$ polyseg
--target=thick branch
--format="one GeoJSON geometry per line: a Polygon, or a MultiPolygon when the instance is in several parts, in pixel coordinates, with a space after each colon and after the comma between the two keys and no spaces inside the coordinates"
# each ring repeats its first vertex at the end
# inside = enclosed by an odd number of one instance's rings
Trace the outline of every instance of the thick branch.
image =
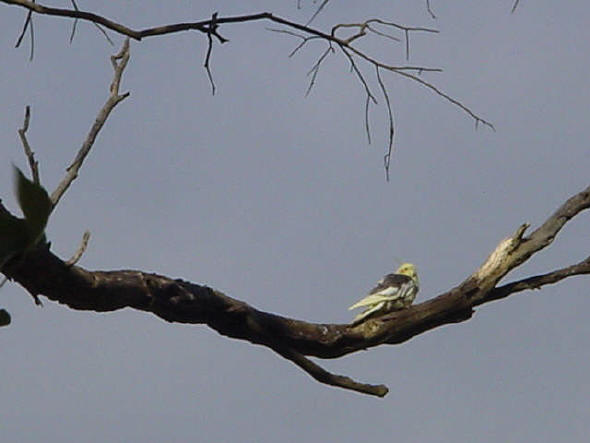
{"type": "MultiPolygon", "coordinates": [[[[523,228],[502,242],[479,269],[457,287],[437,297],[409,308],[372,319],[355,326],[347,324],[313,324],[260,311],[241,301],[229,297],[215,289],[159,275],[130,270],[112,271],[89,271],[77,266],[69,266],[45,248],[39,248],[22,257],[18,257],[4,265],[3,274],[20,284],[33,295],[41,295],[77,310],[112,311],[128,307],[152,313],[169,322],[205,324],[225,336],[249,341],[269,348],[293,362],[320,382],[379,396],[385,395],[386,387],[358,383],[346,377],[328,373],[305,357],[335,358],[382,344],[398,344],[435,327],[467,320],[472,316],[474,307],[526,289],[537,288],[571,276],[590,273],[590,257],[577,265],[495,288],[501,277],[536,252],[547,246],[567,221],[590,206],[590,186],[567,201],[539,228],[527,239],[522,238],[523,228]]],[[[0,212],[6,212],[0,202],[0,212]]]]}

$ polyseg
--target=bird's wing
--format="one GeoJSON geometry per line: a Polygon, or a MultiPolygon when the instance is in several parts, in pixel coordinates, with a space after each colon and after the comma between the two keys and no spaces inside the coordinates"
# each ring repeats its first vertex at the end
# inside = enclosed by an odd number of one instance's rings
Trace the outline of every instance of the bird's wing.
{"type": "Polygon", "coordinates": [[[355,317],[352,322],[353,325],[361,322],[366,318],[370,316],[374,313],[381,310],[383,308],[384,304],[385,303],[379,303],[381,304],[376,304],[371,307],[369,307],[355,317]]]}
{"type": "Polygon", "coordinates": [[[373,305],[397,299],[405,293],[405,291],[399,291],[406,285],[413,283],[412,279],[408,276],[400,274],[389,274],[379,281],[378,285],[369,292],[369,295],[359,301],[350,307],[349,310],[355,309],[360,307],[373,305]]]}
{"type": "Polygon", "coordinates": [[[369,293],[369,295],[381,293],[388,288],[395,287],[399,288],[404,284],[412,281],[411,277],[401,274],[388,274],[381,280],[378,283],[369,293]]]}
{"type": "Polygon", "coordinates": [[[373,305],[391,300],[392,299],[391,295],[374,294],[370,294],[353,305],[347,309],[352,310],[361,307],[373,305]]]}

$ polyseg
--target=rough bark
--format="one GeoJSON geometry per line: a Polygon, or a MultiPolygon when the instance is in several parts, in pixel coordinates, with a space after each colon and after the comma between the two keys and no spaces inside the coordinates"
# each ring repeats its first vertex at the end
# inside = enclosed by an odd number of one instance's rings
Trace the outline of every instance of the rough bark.
{"type": "Polygon", "coordinates": [[[152,313],[169,322],[205,324],[224,336],[247,341],[270,348],[282,356],[292,361],[321,382],[380,396],[387,394],[386,387],[361,384],[346,377],[330,374],[303,356],[334,358],[383,344],[398,344],[424,332],[443,325],[465,321],[473,315],[475,307],[527,289],[539,288],[571,276],[590,273],[590,257],[575,265],[501,286],[496,285],[507,273],[550,244],[566,222],[590,206],[590,186],[568,200],[536,230],[528,237],[523,236],[528,225],[523,225],[512,235],[501,241],[485,262],[459,285],[434,298],[406,309],[366,321],[356,326],[345,324],[316,324],[264,312],[209,287],[160,275],[133,270],[101,271],[90,271],[78,266],[67,264],[51,252],[48,244],[8,262],[2,271],[8,278],[20,284],[34,297],[43,296],[78,310],[89,310],[99,312],[112,311],[128,307],[152,313]]]}

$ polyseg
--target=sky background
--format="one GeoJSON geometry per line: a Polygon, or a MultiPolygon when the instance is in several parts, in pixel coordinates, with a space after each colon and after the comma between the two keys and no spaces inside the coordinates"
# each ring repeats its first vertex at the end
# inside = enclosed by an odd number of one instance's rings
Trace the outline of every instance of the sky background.
{"type": "MultiPolygon", "coordinates": [[[[435,27],[441,34],[411,34],[411,64],[444,68],[444,73],[423,76],[494,124],[497,132],[482,127],[444,99],[406,79],[384,74],[396,115],[396,146],[391,165],[391,180],[386,182],[382,162],[388,135],[383,97],[371,111],[372,144],[368,146],[364,126],[364,92],[342,55],[333,55],[322,65],[313,91],[306,97],[309,70],[326,46],[316,41],[289,59],[297,39],[268,31],[269,23],[237,24],[220,28],[231,43],[214,46],[211,64],[218,92],[213,97],[203,66],[207,38],[195,32],[135,41],[121,88],[132,93],[110,116],[82,170],[49,222],[47,233],[56,254],[69,259],[87,228],[93,235],[80,265],[90,270],[140,269],[211,286],[260,309],[313,322],[348,322],[353,315],[346,309],[402,260],[416,263],[421,281],[418,303],[452,288],[476,269],[500,241],[526,221],[535,227],[567,199],[590,183],[590,150],[588,145],[590,6],[585,2],[522,1],[515,14],[509,14],[513,2],[433,2],[436,21],[428,15],[424,2],[330,2],[312,25],[320,29],[377,17],[407,25],[435,27]]],[[[590,431],[590,338],[588,277],[575,277],[558,284],[480,307],[468,322],[436,329],[399,346],[384,346],[319,364],[363,382],[389,385],[390,395],[380,399],[322,385],[266,348],[222,337],[206,327],[167,323],[149,314],[128,309],[106,314],[75,311],[46,300],[40,309],[20,286],[9,282],[0,292],[0,306],[11,312],[13,324],[1,330],[0,433],[5,441],[145,441],[261,442],[348,441],[583,441],[590,431]]],[[[35,16],[35,59],[29,63],[29,36],[20,49],[13,49],[26,13],[17,7],[0,5],[0,145],[1,199],[17,213],[12,187],[11,161],[28,171],[17,135],[27,103],[33,107],[29,139],[40,163],[43,184],[52,192],[106,99],[112,74],[109,56],[119,50],[122,38],[113,34],[114,49],[91,24],[79,23],[74,43],[68,44],[71,21],[35,16]]],[[[318,4],[290,2],[142,1],[77,3],[81,7],[136,28],[205,19],[217,10],[220,16],[268,11],[304,24],[318,4]]],[[[553,245],[507,276],[505,282],[573,264],[588,256],[590,248],[589,214],[582,214],[566,225],[553,245]]],[[[403,44],[372,38],[359,46],[391,63],[405,64],[403,44]]],[[[376,93],[373,70],[361,65],[376,93]]]]}

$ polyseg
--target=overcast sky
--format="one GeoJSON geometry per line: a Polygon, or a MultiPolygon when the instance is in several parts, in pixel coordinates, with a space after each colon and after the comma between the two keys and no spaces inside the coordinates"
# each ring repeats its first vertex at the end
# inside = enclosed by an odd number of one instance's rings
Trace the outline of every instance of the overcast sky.
{"type": "MultiPolygon", "coordinates": [[[[101,133],[80,175],[51,218],[47,231],[53,250],[65,259],[75,251],[86,228],[93,234],[80,265],[92,270],[141,269],[212,286],[260,309],[314,322],[348,322],[352,314],[346,309],[403,259],[417,264],[422,286],[416,303],[447,291],[476,269],[499,241],[527,221],[535,227],[567,199],[590,183],[588,44],[590,12],[587,2],[522,1],[515,14],[510,14],[511,2],[434,2],[435,21],[428,15],[424,2],[330,2],[312,25],[320,29],[377,17],[407,25],[439,28],[441,34],[412,34],[410,64],[444,68],[444,72],[422,76],[494,124],[497,132],[481,127],[453,105],[409,80],[383,75],[396,113],[396,146],[391,165],[391,180],[386,182],[382,162],[388,135],[383,97],[371,111],[372,143],[368,146],[364,126],[364,91],[341,54],[333,55],[322,65],[312,92],[306,97],[309,70],[326,46],[314,41],[293,58],[287,58],[297,39],[268,31],[269,23],[238,24],[220,28],[231,43],[214,46],[211,65],[218,92],[213,97],[203,66],[207,38],[194,32],[132,42],[132,56],[121,87],[132,94],[114,112],[101,133]]],[[[103,314],[75,311],[48,301],[39,309],[20,286],[10,283],[0,290],[0,306],[12,313],[12,325],[1,330],[0,434],[4,442],[120,441],[287,442],[310,441],[427,441],[456,442],[583,441],[590,431],[590,338],[588,277],[575,277],[553,286],[480,307],[468,322],[436,329],[399,346],[384,346],[319,364],[363,382],[389,385],[390,395],[380,399],[322,385],[266,348],[222,337],[207,327],[169,324],[150,314],[129,310],[103,314]]],[[[18,50],[14,46],[26,14],[17,7],[1,5],[0,159],[1,199],[15,212],[10,162],[28,170],[17,136],[26,104],[33,106],[29,139],[40,161],[42,181],[50,191],[56,186],[105,100],[112,74],[109,56],[118,50],[123,38],[113,34],[114,49],[91,24],[79,23],[74,43],[68,44],[71,21],[35,16],[35,58],[29,63],[29,36],[18,50]]],[[[222,2],[142,2],[78,2],[79,6],[136,28],[221,16],[269,11],[304,24],[318,3],[284,1],[222,2]]],[[[553,245],[507,277],[508,281],[576,263],[590,254],[589,214],[581,214],[566,226],[553,245]]],[[[373,39],[361,43],[363,49],[395,64],[404,64],[404,44],[373,39]]],[[[378,92],[371,68],[362,66],[372,87],[378,92]]],[[[69,8],[66,1],[51,4],[69,8]]]]}

